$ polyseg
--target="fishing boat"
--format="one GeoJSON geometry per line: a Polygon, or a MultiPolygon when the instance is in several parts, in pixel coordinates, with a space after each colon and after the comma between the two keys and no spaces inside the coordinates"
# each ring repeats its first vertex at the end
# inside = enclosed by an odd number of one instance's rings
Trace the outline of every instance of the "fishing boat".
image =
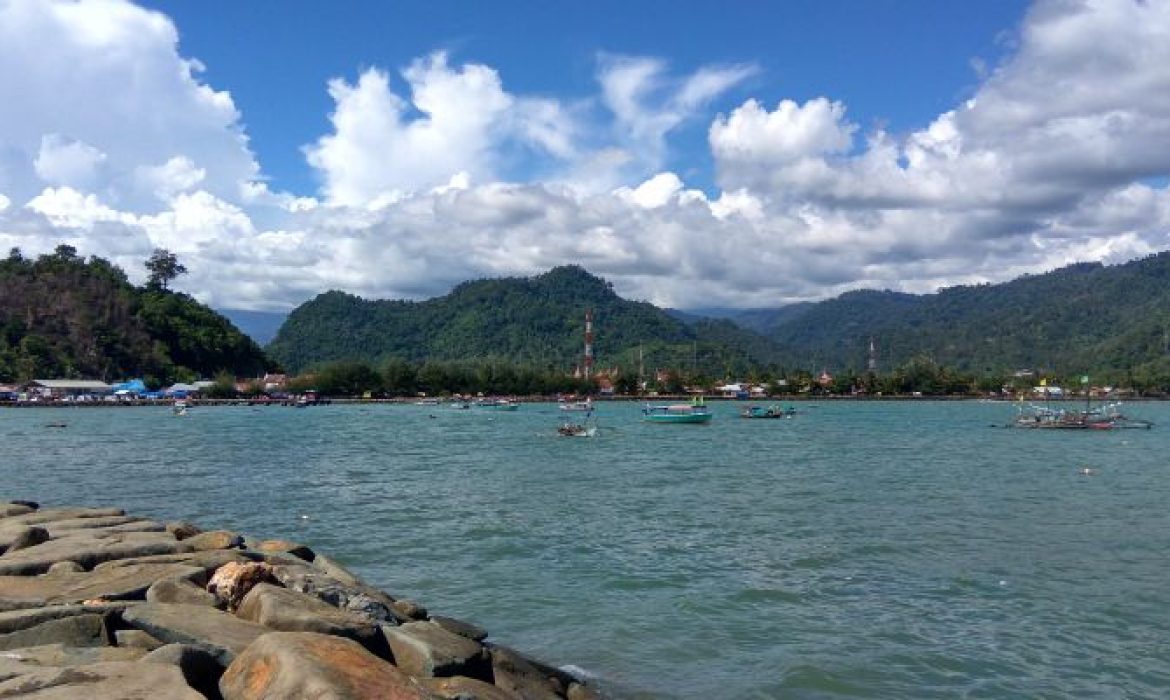
{"type": "Polygon", "coordinates": [[[591,399],[587,398],[585,400],[572,402],[562,401],[558,403],[559,410],[566,412],[591,412],[593,409],[593,405],[591,399]]]}
{"type": "Polygon", "coordinates": [[[796,409],[792,407],[783,408],[778,405],[772,405],[768,406],[750,406],[741,411],[741,417],[751,419],[771,419],[790,418],[796,415],[796,409]]]}
{"type": "Polygon", "coordinates": [[[1011,425],[1016,428],[1031,429],[1090,430],[1147,429],[1152,427],[1152,422],[1129,417],[1122,413],[1120,403],[1116,402],[1097,407],[1086,406],[1083,410],[1056,408],[1046,405],[1030,404],[1019,408],[1016,416],[1011,425]]]}
{"type": "Polygon", "coordinates": [[[655,423],[707,423],[714,417],[701,397],[696,397],[692,402],[685,404],[652,405],[646,404],[643,409],[643,421],[655,423]]]}
{"type": "Polygon", "coordinates": [[[179,398],[181,399],[175,399],[172,405],[172,411],[174,415],[181,416],[186,415],[189,407],[187,400],[179,398]]]}
{"type": "Polygon", "coordinates": [[[505,398],[485,398],[478,401],[474,404],[476,408],[481,408],[502,411],[515,411],[519,409],[520,404],[513,400],[505,398]]]}

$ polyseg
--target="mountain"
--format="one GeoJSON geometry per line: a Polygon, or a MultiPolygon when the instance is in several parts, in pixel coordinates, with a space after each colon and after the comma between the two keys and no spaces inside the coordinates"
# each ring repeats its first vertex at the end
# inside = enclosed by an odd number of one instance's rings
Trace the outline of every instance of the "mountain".
{"type": "Polygon", "coordinates": [[[726,321],[699,320],[693,327],[651,304],[620,299],[609,283],[576,266],[564,266],[535,277],[476,280],[459,284],[448,295],[420,302],[366,300],[336,290],[321,294],[293,311],[267,350],[290,371],[296,372],[321,363],[342,360],[380,362],[393,357],[413,361],[496,357],[531,366],[569,369],[581,361],[586,309],[594,313],[595,356],[598,368],[617,364],[635,369],[639,362],[639,347],[647,370],[657,366],[690,367],[721,376],[728,372],[771,362],[776,357],[773,343],[726,321]]]}
{"type": "Polygon", "coordinates": [[[287,318],[288,314],[283,312],[267,312],[233,309],[218,309],[218,312],[226,318],[242,332],[261,346],[267,345],[276,335],[280,327],[287,318]]]}
{"type": "Polygon", "coordinates": [[[768,336],[780,346],[782,357],[801,366],[865,369],[870,337],[875,341],[880,372],[887,372],[923,355],[937,363],[977,375],[1027,368],[1045,369],[1068,375],[1088,373],[1119,378],[1135,374],[1170,374],[1170,253],[1165,252],[1120,265],[1078,264],[996,285],[958,286],[927,295],[913,295],[884,291],[854,291],[807,308],[795,318],[775,317],[764,321],[768,336]]]}
{"type": "Polygon", "coordinates": [[[271,366],[261,349],[222,316],[187,295],[170,291],[160,285],[132,286],[123,271],[101,258],[82,259],[71,246],[62,245],[52,254],[26,260],[16,248],[0,264],[0,381],[20,381],[35,378],[62,378],[83,377],[110,380],[138,376],[156,384],[208,376],[224,370],[240,376],[257,376],[271,366]]]}

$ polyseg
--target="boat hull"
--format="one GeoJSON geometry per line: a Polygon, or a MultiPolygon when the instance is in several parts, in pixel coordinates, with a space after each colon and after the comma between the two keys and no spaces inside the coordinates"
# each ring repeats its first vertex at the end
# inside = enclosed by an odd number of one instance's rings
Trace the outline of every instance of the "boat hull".
{"type": "Polygon", "coordinates": [[[713,414],[709,413],[691,413],[687,414],[644,414],[643,421],[653,423],[669,423],[692,424],[709,422],[713,418],[713,414]]]}

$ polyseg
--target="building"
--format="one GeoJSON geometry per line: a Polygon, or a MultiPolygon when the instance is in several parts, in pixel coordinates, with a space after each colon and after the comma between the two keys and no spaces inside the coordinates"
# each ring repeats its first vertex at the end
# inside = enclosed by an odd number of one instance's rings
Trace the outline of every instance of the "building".
{"type": "Polygon", "coordinates": [[[106,395],[111,393],[113,388],[105,382],[94,380],[68,379],[53,380],[45,379],[41,380],[33,380],[30,385],[31,391],[41,396],[55,399],[88,395],[106,395]]]}

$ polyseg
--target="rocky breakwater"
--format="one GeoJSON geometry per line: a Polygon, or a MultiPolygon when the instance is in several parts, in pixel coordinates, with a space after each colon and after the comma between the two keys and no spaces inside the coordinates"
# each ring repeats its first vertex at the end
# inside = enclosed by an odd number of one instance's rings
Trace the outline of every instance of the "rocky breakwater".
{"type": "Polygon", "coordinates": [[[357,698],[494,700],[541,699],[583,700],[600,697],[596,690],[569,674],[486,639],[487,632],[469,623],[433,614],[420,604],[386,595],[306,546],[279,540],[257,541],[229,531],[204,531],[188,523],[162,523],[105,508],[41,508],[33,502],[0,500],[0,696],[90,700],[113,698],[222,698],[226,700],[272,698],[357,698]]]}

